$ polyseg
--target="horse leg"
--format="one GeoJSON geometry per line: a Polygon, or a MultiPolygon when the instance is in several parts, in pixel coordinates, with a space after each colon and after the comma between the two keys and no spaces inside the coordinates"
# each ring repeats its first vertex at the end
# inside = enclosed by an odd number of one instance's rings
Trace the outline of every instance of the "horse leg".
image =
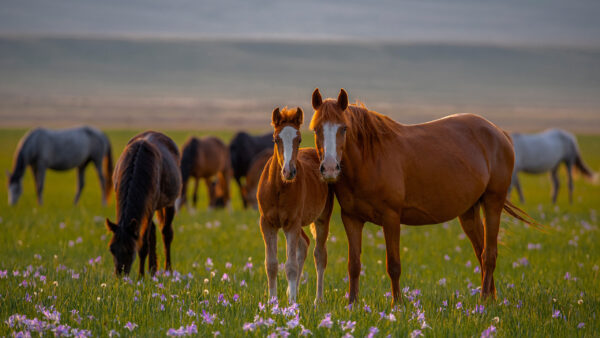
{"type": "Polygon", "coordinates": [[[401,295],[400,296],[399,280],[401,273],[401,267],[399,246],[400,234],[400,224],[395,222],[391,222],[383,225],[383,230],[386,246],[386,266],[387,272],[391,280],[392,294],[393,298],[392,305],[396,304],[400,301],[401,295]]]}
{"type": "Polygon", "coordinates": [[[315,303],[321,301],[323,298],[323,286],[324,272],[327,265],[327,252],[326,243],[329,231],[329,217],[326,221],[319,219],[313,224],[315,237],[316,242],[313,255],[317,274],[317,287],[316,294],[315,303]]]}
{"type": "Polygon", "coordinates": [[[39,165],[39,164],[34,167],[32,167],[34,172],[35,178],[36,187],[37,201],[38,205],[42,205],[43,204],[43,200],[42,196],[44,185],[46,168],[42,165],[39,165]]]}
{"type": "Polygon", "coordinates": [[[77,204],[81,194],[83,188],[85,183],[85,169],[86,165],[85,164],[83,165],[78,167],[78,185],[76,195],[74,201],[75,206],[77,204]]]}
{"type": "Polygon", "coordinates": [[[285,270],[288,283],[287,293],[288,295],[288,301],[290,304],[295,303],[297,296],[298,284],[297,286],[298,278],[298,262],[297,257],[298,243],[301,237],[300,232],[302,228],[298,225],[294,224],[285,228],[284,232],[286,240],[286,257],[285,270]]]}
{"type": "Polygon", "coordinates": [[[209,205],[209,210],[211,210],[214,206],[214,195],[213,191],[212,182],[210,181],[210,177],[205,177],[204,180],[206,187],[208,195],[209,205]]]}
{"type": "Polygon", "coordinates": [[[107,204],[106,181],[102,169],[102,158],[98,159],[100,160],[94,161],[94,165],[96,169],[100,184],[100,188],[102,196],[102,205],[104,206],[108,205],[107,204]]]}
{"type": "Polygon", "coordinates": [[[481,257],[484,245],[484,227],[480,215],[480,206],[479,202],[478,202],[463,214],[459,216],[460,223],[463,230],[470,240],[481,269],[481,280],[483,283],[483,272],[482,259],[481,257]]]}
{"type": "MultiPolygon", "coordinates": [[[[512,183],[512,185],[514,185],[517,191],[519,198],[520,202],[523,203],[525,202],[524,196],[521,188],[520,181],[517,174],[513,174],[512,183]]],[[[510,189],[509,192],[510,194],[510,189]]]]}
{"type": "Polygon", "coordinates": [[[170,249],[174,234],[173,232],[172,223],[175,213],[175,208],[172,206],[162,209],[163,217],[161,221],[162,229],[161,229],[163,241],[165,253],[165,271],[172,271],[171,258],[171,253],[170,249]]]}
{"type": "Polygon", "coordinates": [[[503,209],[506,197],[506,192],[501,192],[489,191],[483,194],[483,206],[485,218],[484,227],[484,234],[485,242],[481,258],[483,270],[483,279],[481,293],[482,298],[486,298],[490,296],[495,299],[496,292],[493,275],[495,269],[497,256],[497,239],[499,230],[501,214],[503,209]]]}
{"type": "Polygon", "coordinates": [[[277,298],[277,272],[278,268],[277,251],[277,229],[270,224],[262,217],[260,219],[260,226],[265,246],[265,266],[268,279],[269,299],[273,298],[277,298]]]}
{"type": "MultiPolygon", "coordinates": [[[[142,245],[138,251],[138,255],[140,260],[138,274],[139,272],[139,278],[143,278],[143,277],[145,273],[145,265],[146,259],[148,252],[150,224],[149,224],[146,230],[143,234],[142,243],[142,245]]],[[[151,220],[148,221],[151,222],[151,220]]]]}
{"type": "Polygon", "coordinates": [[[242,185],[241,178],[239,177],[235,177],[235,179],[239,187],[240,193],[242,196],[243,208],[246,209],[248,207],[246,199],[243,192],[244,186],[242,185]]]}
{"type": "Polygon", "coordinates": [[[299,287],[302,277],[304,264],[306,259],[310,242],[309,238],[306,234],[302,228],[300,228],[300,238],[298,241],[297,251],[296,253],[298,268],[298,272],[296,284],[299,287]]]}
{"type": "Polygon", "coordinates": [[[194,179],[193,196],[192,200],[193,204],[193,208],[196,208],[197,204],[197,199],[199,184],[199,179],[197,178],[194,179]]]}
{"type": "Polygon", "coordinates": [[[553,186],[552,193],[552,200],[553,204],[556,204],[557,197],[560,183],[559,184],[558,173],[558,165],[552,169],[551,173],[551,177],[553,186]]]}
{"type": "Polygon", "coordinates": [[[574,186],[573,183],[572,172],[573,164],[568,162],[566,163],[567,171],[568,182],[569,198],[569,203],[572,204],[573,200],[572,198],[574,186]]]}
{"type": "Polygon", "coordinates": [[[149,271],[152,277],[156,274],[158,265],[157,261],[156,242],[156,226],[151,217],[149,221],[147,232],[149,232],[148,237],[148,249],[149,253],[148,264],[149,271]]]}
{"type": "Polygon", "coordinates": [[[348,241],[348,262],[349,284],[349,303],[351,304],[357,301],[359,289],[359,280],[361,268],[361,263],[360,259],[362,240],[362,230],[365,223],[354,217],[342,212],[342,219],[348,241]]]}

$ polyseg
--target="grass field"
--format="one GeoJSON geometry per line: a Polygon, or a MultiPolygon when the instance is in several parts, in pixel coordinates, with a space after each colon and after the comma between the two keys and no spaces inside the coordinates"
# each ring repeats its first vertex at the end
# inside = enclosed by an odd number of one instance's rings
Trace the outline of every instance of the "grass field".
{"type": "MultiPolygon", "coordinates": [[[[401,242],[403,269],[400,282],[404,292],[404,303],[395,309],[390,308],[390,284],[385,269],[384,239],[379,227],[369,224],[364,231],[360,301],[352,310],[347,308],[346,240],[338,210],[334,212],[328,245],[329,263],[325,276],[325,302],[313,306],[316,278],[312,258],[308,258],[304,271],[306,283],[301,285],[297,307],[288,307],[283,270],[279,275],[279,306],[267,303],[266,273],[263,266],[264,248],[258,225],[258,212],[242,210],[237,187],[233,188],[233,211],[206,211],[207,202],[203,190],[197,213],[192,215],[185,210],[176,216],[174,224],[173,260],[176,273],[138,280],[136,262],[130,279],[118,280],[113,276],[112,259],[107,247],[110,236],[104,225],[104,217],[115,218],[113,195],[108,207],[101,207],[98,183],[94,171],[88,168],[86,184],[79,206],[72,205],[75,189],[75,172],[47,174],[43,207],[36,207],[31,174],[28,170],[24,183],[24,194],[16,207],[8,208],[5,184],[0,190],[0,337],[27,330],[40,330],[49,335],[67,332],[71,334],[157,336],[185,333],[207,336],[219,333],[223,336],[299,335],[309,330],[315,336],[341,336],[347,333],[360,338],[377,331],[376,336],[406,336],[420,332],[426,336],[479,336],[487,332],[499,336],[597,336],[600,331],[600,260],[598,210],[600,206],[600,187],[578,178],[575,183],[575,204],[568,205],[566,191],[561,191],[557,207],[550,205],[550,182],[547,176],[522,176],[522,182],[527,203],[522,206],[528,213],[548,227],[545,233],[504,217],[500,234],[501,242],[495,274],[498,297],[496,302],[481,302],[477,293],[480,280],[475,256],[457,221],[441,225],[403,228],[401,242]]],[[[10,169],[14,149],[24,130],[0,130],[0,168],[10,169]]],[[[600,136],[579,135],[584,160],[595,170],[600,169],[600,136]]],[[[113,143],[115,160],[126,142],[136,131],[115,130],[108,133],[113,143]]],[[[179,145],[192,132],[167,132],[179,145]]],[[[279,260],[285,262],[285,246],[282,234],[279,243],[279,260]]],[[[213,133],[229,141],[231,133],[213,133]]],[[[303,141],[309,146],[313,138],[306,134],[303,141]]],[[[162,267],[162,248],[159,243],[159,261],[162,267]]]]}

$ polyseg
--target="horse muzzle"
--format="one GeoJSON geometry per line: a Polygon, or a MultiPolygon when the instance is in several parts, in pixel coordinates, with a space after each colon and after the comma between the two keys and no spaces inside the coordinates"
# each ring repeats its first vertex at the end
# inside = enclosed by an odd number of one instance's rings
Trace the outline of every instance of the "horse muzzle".
{"type": "Polygon", "coordinates": [[[322,177],[325,181],[329,183],[334,182],[337,180],[341,170],[340,164],[336,162],[334,163],[325,163],[325,162],[320,165],[320,172],[322,177]]]}

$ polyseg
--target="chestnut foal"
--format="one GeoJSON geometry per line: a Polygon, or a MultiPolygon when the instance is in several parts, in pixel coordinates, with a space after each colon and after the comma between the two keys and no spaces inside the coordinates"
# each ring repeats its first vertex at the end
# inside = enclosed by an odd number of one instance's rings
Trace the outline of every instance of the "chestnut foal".
{"type": "Polygon", "coordinates": [[[303,122],[303,112],[301,108],[294,110],[276,108],[272,114],[272,124],[274,128],[274,154],[267,163],[261,177],[257,195],[260,214],[260,224],[265,244],[265,264],[268,278],[269,298],[277,297],[277,272],[278,268],[277,251],[277,231],[282,228],[286,237],[287,257],[285,268],[288,285],[287,291],[290,303],[295,302],[302,270],[307,255],[309,239],[301,227],[311,224],[311,231],[316,240],[314,257],[317,274],[317,289],[315,303],[323,298],[323,276],[327,261],[326,243],[333,204],[333,194],[321,177],[319,171],[319,159],[315,148],[298,149],[302,138],[299,129],[303,122]]]}

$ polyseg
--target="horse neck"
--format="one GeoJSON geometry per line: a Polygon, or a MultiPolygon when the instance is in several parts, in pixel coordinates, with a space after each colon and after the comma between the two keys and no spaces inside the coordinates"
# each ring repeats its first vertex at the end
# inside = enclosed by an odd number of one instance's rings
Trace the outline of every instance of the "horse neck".
{"type": "Polygon", "coordinates": [[[25,172],[25,170],[30,161],[32,157],[34,149],[32,147],[33,143],[30,139],[31,134],[23,143],[17,151],[17,155],[14,162],[13,168],[10,179],[11,183],[21,180],[25,172]]]}

